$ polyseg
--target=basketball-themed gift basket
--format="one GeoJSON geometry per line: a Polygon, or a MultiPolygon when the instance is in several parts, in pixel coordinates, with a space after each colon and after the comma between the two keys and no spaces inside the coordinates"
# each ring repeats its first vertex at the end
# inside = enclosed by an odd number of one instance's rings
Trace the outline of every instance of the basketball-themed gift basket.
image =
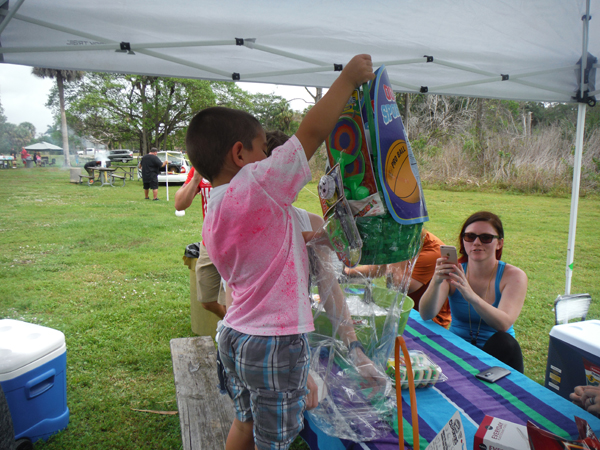
{"type": "MultiPolygon", "coordinates": [[[[369,85],[364,85],[362,91],[356,90],[349,100],[340,119],[326,142],[330,170],[319,182],[319,194],[325,219],[336,216],[341,223],[348,222],[346,210],[351,210],[360,240],[356,238],[355,231],[349,232],[347,245],[353,254],[350,258],[340,257],[347,266],[352,267],[358,264],[384,264],[410,260],[420,251],[422,223],[428,220],[428,216],[416,161],[412,152],[386,71],[383,65],[375,72],[376,78],[369,85]]],[[[340,227],[347,231],[349,225],[345,224],[340,227]]],[[[333,244],[338,251],[342,244],[333,244]]],[[[333,224],[329,231],[334,235],[333,224]]]]}
{"type": "MultiPolygon", "coordinates": [[[[385,68],[376,70],[376,79],[353,93],[332,133],[327,140],[328,170],[319,183],[319,195],[325,222],[319,235],[307,243],[311,269],[311,297],[315,331],[309,334],[312,373],[325,388],[318,407],[308,412],[310,419],[327,434],[352,441],[368,441],[387,434],[394,427],[402,435],[402,422],[395,417],[401,413],[394,392],[390,368],[386,369],[389,360],[395,363],[394,377],[399,390],[408,387],[411,392],[411,408],[416,415],[415,374],[420,386],[438,381],[441,375],[430,367],[415,365],[415,373],[412,368],[411,359],[401,336],[414,302],[406,296],[406,289],[373,284],[371,279],[356,280],[350,285],[340,274],[342,266],[353,267],[359,264],[389,264],[407,261],[406,275],[408,280],[421,246],[421,228],[428,217],[417,168],[385,68]],[[403,365],[398,353],[403,344],[403,365]]],[[[412,429],[418,437],[418,423],[412,429]]]]}

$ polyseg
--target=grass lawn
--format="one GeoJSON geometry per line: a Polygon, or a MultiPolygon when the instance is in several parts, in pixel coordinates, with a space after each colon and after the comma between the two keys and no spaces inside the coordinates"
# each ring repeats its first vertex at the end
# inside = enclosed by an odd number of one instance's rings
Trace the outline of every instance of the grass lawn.
{"type": "MultiPolygon", "coordinates": [[[[104,187],[69,184],[69,171],[51,168],[0,170],[0,280],[0,317],[22,320],[62,330],[67,340],[67,400],[71,413],[69,428],[46,442],[37,444],[35,449],[141,449],[180,449],[179,416],[139,412],[135,410],[177,411],[169,345],[171,338],[191,336],[190,318],[189,271],[181,259],[186,245],[200,240],[202,221],[200,202],[192,206],[184,217],[175,217],[173,199],[178,186],[172,186],[168,203],[164,186],[159,189],[160,202],[144,201],[141,181],[127,181],[125,187],[104,187]]],[[[543,384],[549,332],[553,324],[552,302],[564,289],[570,199],[505,194],[425,190],[430,220],[425,226],[448,244],[454,244],[462,221],[475,210],[488,209],[501,215],[506,230],[504,260],[525,270],[530,280],[525,307],[514,328],[525,353],[526,375],[543,384]]],[[[580,199],[572,293],[589,292],[595,301],[587,318],[600,319],[600,286],[597,281],[600,264],[600,244],[597,227],[600,222],[600,205],[597,198],[580,199]]],[[[315,182],[301,192],[297,205],[319,214],[315,182]]]]}

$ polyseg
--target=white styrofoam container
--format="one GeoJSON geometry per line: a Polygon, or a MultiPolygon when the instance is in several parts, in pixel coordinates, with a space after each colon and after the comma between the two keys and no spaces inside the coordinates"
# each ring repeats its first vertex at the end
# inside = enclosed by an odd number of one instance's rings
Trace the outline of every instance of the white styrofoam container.
{"type": "Polygon", "coordinates": [[[0,324],[0,381],[10,380],[30,371],[54,359],[66,351],[65,336],[61,331],[38,325],[10,319],[1,319],[0,324]]]}

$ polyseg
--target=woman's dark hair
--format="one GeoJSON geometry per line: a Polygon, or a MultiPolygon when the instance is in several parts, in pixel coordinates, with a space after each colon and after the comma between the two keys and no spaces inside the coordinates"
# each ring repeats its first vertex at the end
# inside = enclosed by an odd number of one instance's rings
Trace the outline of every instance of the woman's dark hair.
{"type": "Polygon", "coordinates": [[[290,139],[290,136],[279,130],[275,130],[266,132],[267,144],[267,157],[270,157],[274,149],[284,144],[288,140],[290,139]]]}
{"type": "MultiPolygon", "coordinates": [[[[473,223],[483,221],[490,223],[495,230],[500,239],[504,239],[504,232],[501,220],[496,214],[486,211],[480,211],[469,216],[463,224],[458,238],[459,242],[459,252],[461,255],[459,262],[465,262],[469,259],[464,248],[463,235],[467,227],[473,223]]],[[[502,248],[496,250],[496,259],[500,261],[502,253],[502,248]]]]}

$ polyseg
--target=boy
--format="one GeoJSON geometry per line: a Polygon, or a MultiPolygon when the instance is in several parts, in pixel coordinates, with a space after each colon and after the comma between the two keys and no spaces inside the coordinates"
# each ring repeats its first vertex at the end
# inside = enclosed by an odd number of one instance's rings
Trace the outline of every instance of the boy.
{"type": "Polygon", "coordinates": [[[316,387],[311,379],[307,392],[309,350],[306,333],[314,330],[308,292],[308,263],[305,242],[292,213],[292,203],[299,191],[311,178],[308,161],[332,130],[353,90],[374,77],[370,55],[358,55],[351,60],[323,98],[307,113],[296,134],[266,160],[266,134],[255,118],[244,112],[222,108],[209,108],[198,113],[191,121],[186,138],[186,146],[192,164],[213,186],[202,235],[209,255],[233,292],[219,339],[219,353],[228,374],[228,386],[236,408],[236,417],[227,439],[226,449],[287,449],[302,428],[304,409],[316,406],[316,387]]]}

